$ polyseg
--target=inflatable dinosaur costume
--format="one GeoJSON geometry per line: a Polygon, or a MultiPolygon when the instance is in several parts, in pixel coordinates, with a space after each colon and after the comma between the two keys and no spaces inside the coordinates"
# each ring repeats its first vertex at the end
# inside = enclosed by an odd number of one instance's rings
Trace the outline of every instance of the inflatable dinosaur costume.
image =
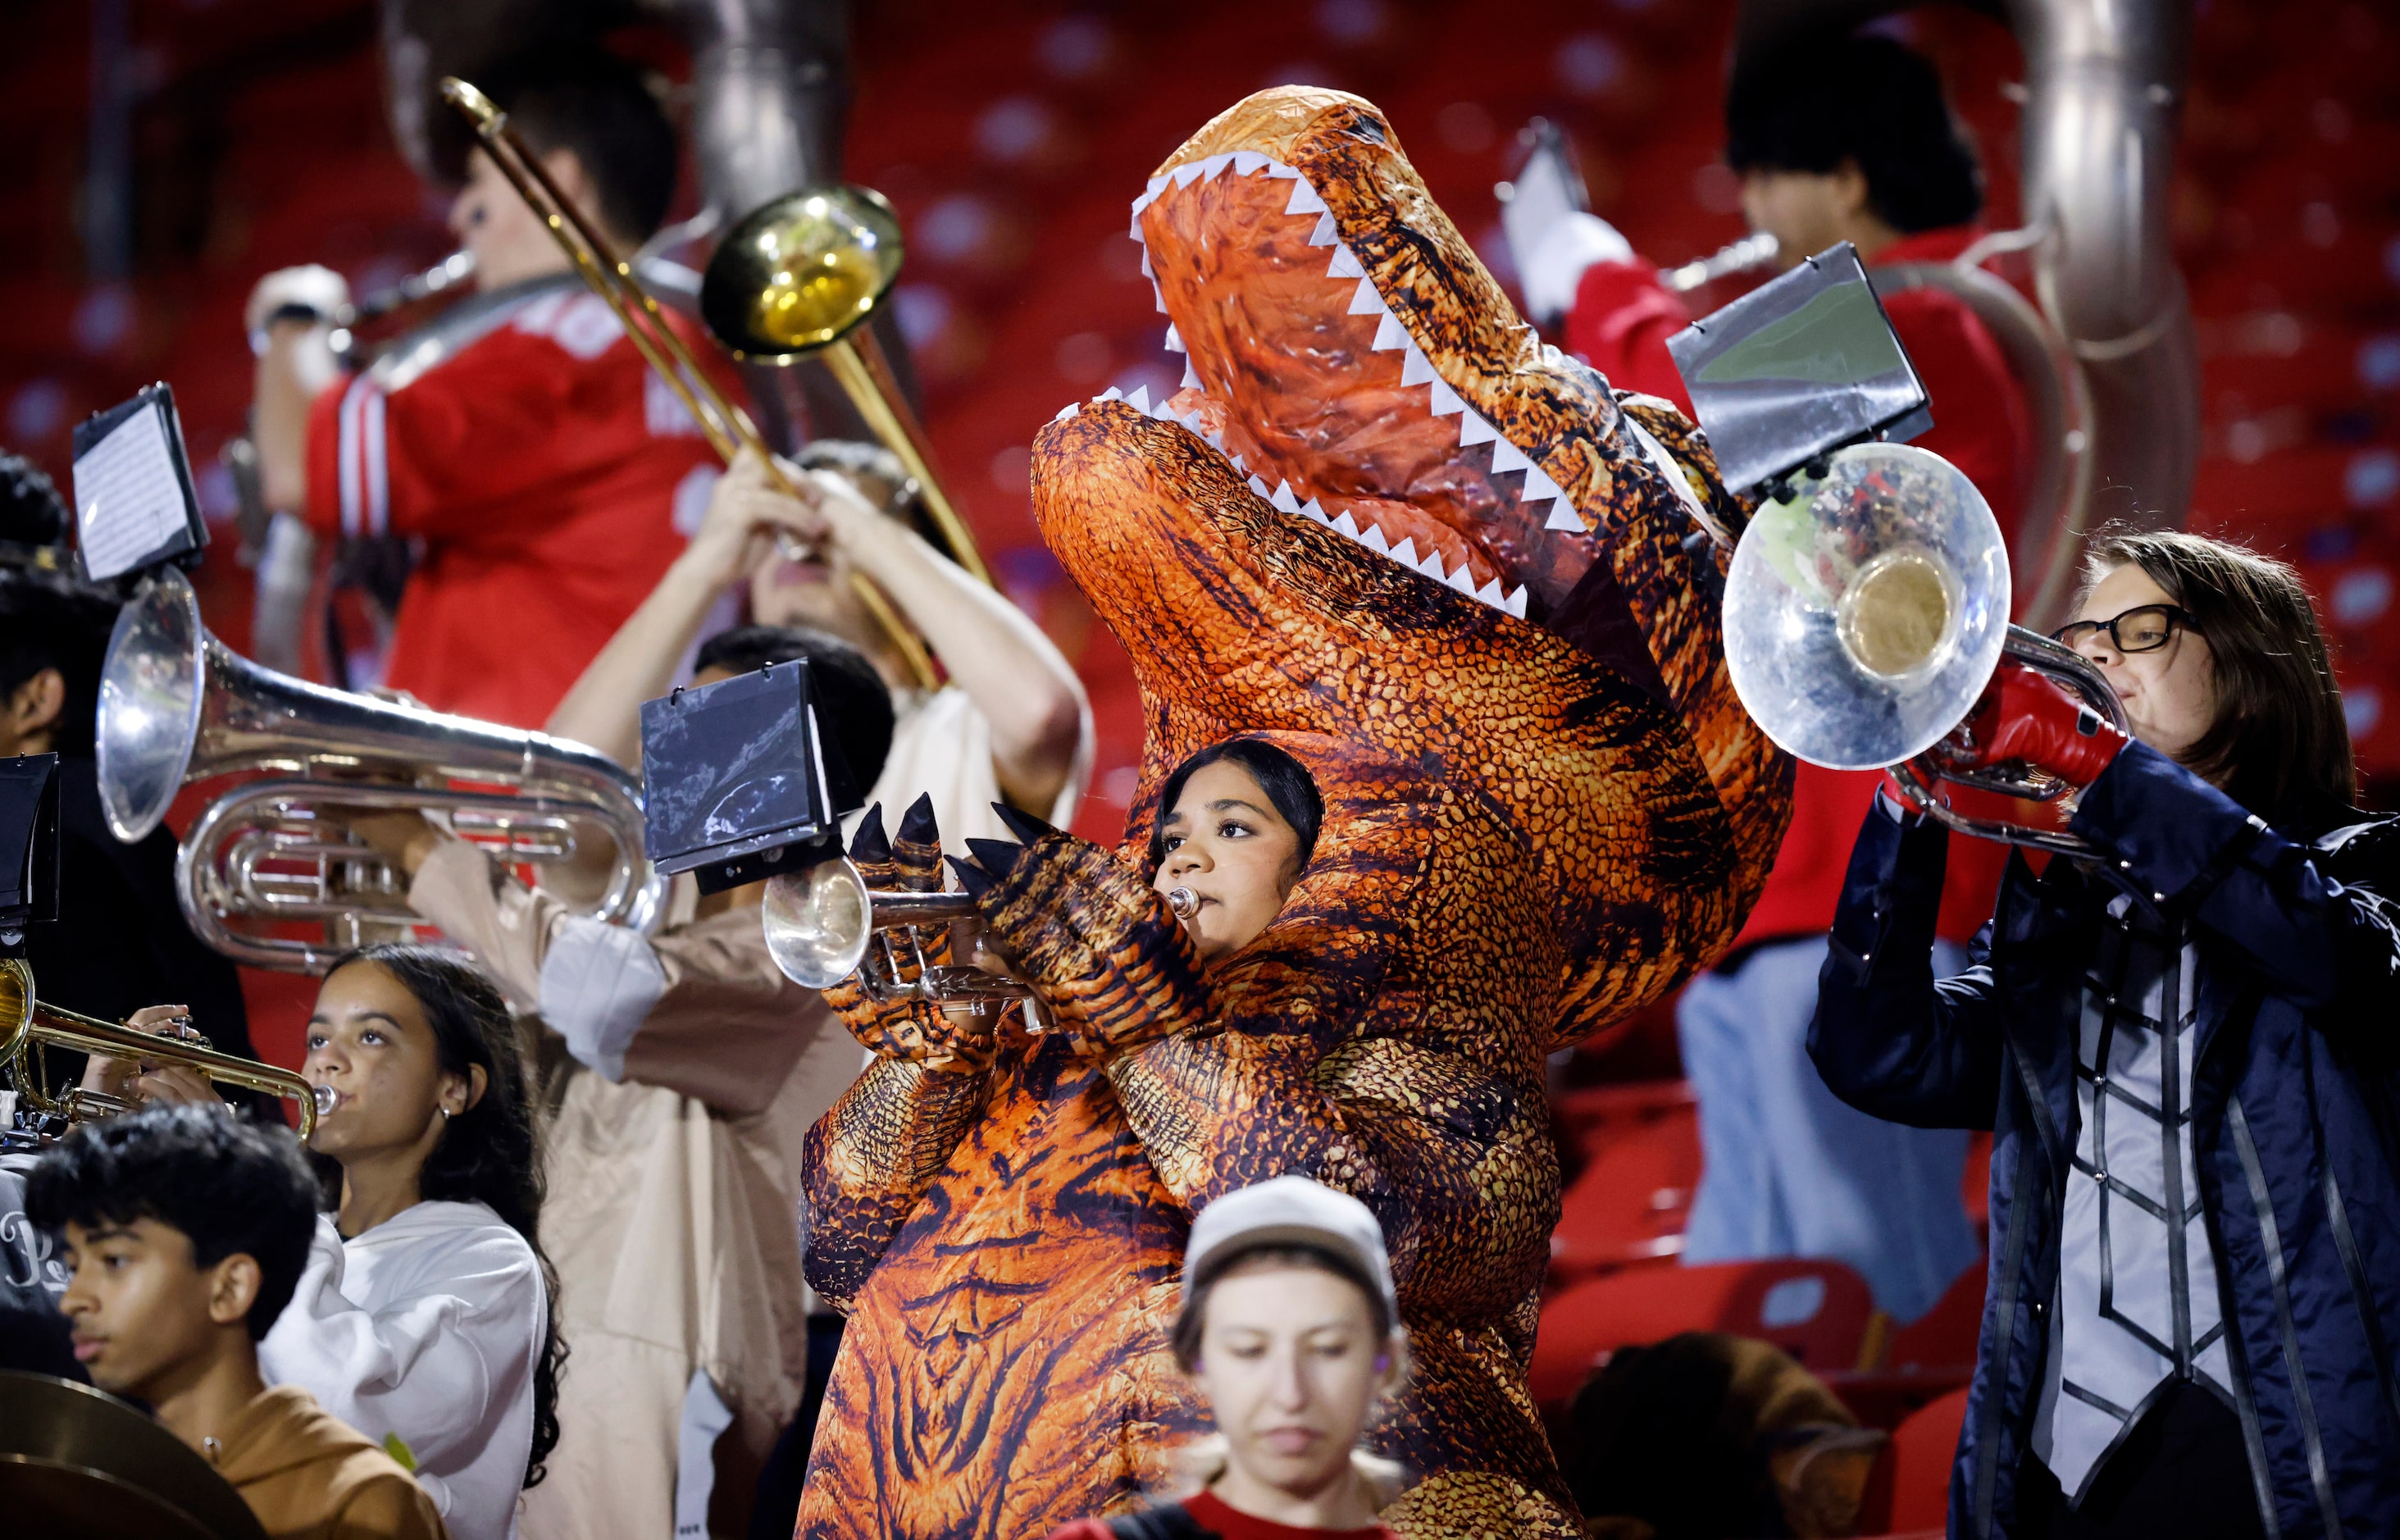
{"type": "MultiPolygon", "coordinates": [[[[1034,444],[1035,511],[1047,542],[1134,661],[1149,715],[1141,785],[1118,854],[1022,820],[1025,845],[981,845],[967,878],[999,945],[1043,997],[1053,1029],[970,1041],[929,1011],[834,997],[880,1057],[811,1137],[811,1280],[852,1315],[810,1467],[800,1535],[1025,1540],[1070,1519],[1124,1509],[1205,1424],[1166,1347],[1190,1215],[1224,1191],[1297,1169],[1360,1196],[1387,1232],[1415,1371],[1372,1441],[1424,1478],[1385,1516],[1407,1537],[1581,1535],[1524,1383],[1560,1180],[1544,1110],[1543,1057],[1663,993],[1730,942],[1756,893],[1787,816],[1789,771],[1730,694],[1710,586],[1720,539],[1740,520],[1696,432],[1661,402],[1616,400],[1593,372],[1540,345],[1427,194],[1373,106],[1333,91],[1280,88],[1240,102],[1181,147],[1136,203],[1134,227],[1190,374],[1171,402],[1108,398],[1061,414],[1034,444]],[[1147,840],[1163,777],[1192,751],[1236,733],[1268,738],[1311,770],[1327,808],[1315,856],[1276,921],[1248,948],[1205,971],[1147,878],[1147,840]]],[[[880,879],[932,879],[931,830],[912,818],[894,852],[864,841],[880,879]]]]}

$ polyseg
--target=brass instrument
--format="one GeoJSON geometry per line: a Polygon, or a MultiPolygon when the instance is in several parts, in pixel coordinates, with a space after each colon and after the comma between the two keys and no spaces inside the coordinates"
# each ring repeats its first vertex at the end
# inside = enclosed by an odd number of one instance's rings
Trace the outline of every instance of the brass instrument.
{"type": "Polygon", "coordinates": [[[1660,286],[1678,293],[1689,293],[1723,278],[1762,270],[1774,265],[1780,248],[1775,235],[1757,231],[1726,244],[1707,257],[1659,271],[1660,286]]]}
{"type": "Polygon", "coordinates": [[[30,1060],[46,1044],[98,1056],[173,1063],[193,1069],[211,1082],[264,1092],[299,1103],[298,1135],[304,1142],[311,1136],[318,1115],[330,1111],[334,1094],[330,1087],[313,1086],[294,1072],[218,1051],[201,1044],[88,1016],[39,1002],[32,971],[22,959],[0,959],[0,1061],[5,1061],[20,1098],[34,1111],[76,1121],[124,1110],[116,1098],[77,1089],[54,1097],[30,1060]]]}
{"type": "Polygon", "coordinates": [[[339,307],[328,320],[332,330],[326,341],[335,356],[348,367],[361,363],[362,348],[354,335],[357,328],[441,299],[473,278],[476,264],[472,252],[461,249],[425,269],[410,275],[388,288],[339,307]]]}
{"type": "Polygon", "coordinates": [[[1769,738],[1800,759],[1835,770],[1892,768],[1902,796],[1918,811],[1965,833],[2077,855],[2093,853],[2087,842],[2060,831],[1973,815],[1953,809],[1939,787],[1943,781],[2031,801],[2061,803],[2070,788],[2032,772],[1952,770],[1945,753],[2006,657],[2039,670],[2068,688],[2121,731],[2127,721],[2109,684],[2090,661],[2046,637],[2008,623],[2011,567],[1996,518],[1971,483],[1940,456],[1902,444],[1868,443],[1834,451],[1821,477],[1802,477],[1791,500],[1763,504],[1737,546],[1728,569],[1723,606],[1726,667],[1737,696],[1769,738]]]}
{"type": "MultiPolygon", "coordinates": [[[[970,535],[932,472],[921,432],[864,323],[896,279],[903,254],[898,221],[880,196],[858,187],[825,187],[788,195],[752,213],[720,241],[702,283],[702,315],[719,342],[741,360],[783,364],[820,350],[865,418],[919,484],[929,509],[961,565],[986,584],[991,580],[970,535]]],[[[506,115],[473,85],[452,75],[442,83],[443,97],[470,120],[487,154],[546,226],[585,282],[608,305],[645,360],[683,402],[716,451],[730,462],[744,447],[759,453],[772,484],[788,495],[798,496],[746,413],[717,391],[667,320],[659,304],[508,126],[506,115]]],[[[936,682],[930,655],[884,594],[862,575],[852,574],[853,587],[924,688],[936,682]]]]}
{"type": "Polygon", "coordinates": [[[967,893],[870,889],[855,865],[843,857],[770,879],[761,910],[770,953],[784,975],[806,988],[827,990],[856,974],[870,995],[880,1000],[895,993],[937,1002],[975,1005],[1030,998],[1027,986],[993,969],[1003,964],[984,947],[975,902],[967,893]],[[968,956],[968,964],[934,965],[927,961],[920,926],[952,925],[953,953],[968,956]]]}
{"type": "Polygon", "coordinates": [[[87,1540],[266,1540],[266,1532],[240,1495],[201,1454],[137,1407],[89,1385],[17,1370],[0,1369],[0,1507],[20,1535],[81,1535],[87,1540]]]}
{"type": "MultiPolygon", "coordinates": [[[[807,988],[828,989],[857,974],[868,995],[879,1000],[900,995],[941,1004],[974,1005],[1032,998],[1031,988],[1007,974],[1006,961],[987,947],[975,900],[966,893],[870,889],[853,862],[833,857],[799,872],[770,878],[762,909],[762,921],[770,955],[785,976],[807,988]],[[922,927],[949,925],[953,955],[965,955],[966,964],[934,965],[927,961],[922,927]]],[[[1186,922],[1199,906],[1191,890],[1180,887],[1166,894],[1169,909],[1186,922]]]]}
{"type": "Polygon", "coordinates": [[[274,769],[298,777],[246,781],[220,796],[192,823],[177,857],[177,893],[185,918],[204,943],[240,962],[285,971],[321,972],[340,953],[364,942],[404,934],[415,920],[404,880],[348,831],[346,815],[410,810],[443,818],[453,831],[508,863],[569,861],[581,833],[597,829],[616,847],[607,889],[589,911],[606,922],[654,923],[664,891],[641,857],[644,823],[639,783],[604,755],[579,743],[341,691],[279,674],[236,655],[204,628],[189,582],[170,570],[120,611],[102,669],[96,735],[97,779],[111,831],[130,843],[156,829],[183,785],[235,772],[274,769]],[[287,920],[320,924],[312,940],[274,934],[287,920]]]}

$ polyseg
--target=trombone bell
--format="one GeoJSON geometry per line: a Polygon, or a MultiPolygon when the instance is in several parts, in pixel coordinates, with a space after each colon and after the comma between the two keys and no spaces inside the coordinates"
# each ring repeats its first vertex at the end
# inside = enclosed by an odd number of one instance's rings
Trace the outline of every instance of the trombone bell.
{"type": "Polygon", "coordinates": [[[866,320],[899,275],[904,251],[900,224],[888,202],[871,189],[841,185],[809,189],[775,199],[751,213],[723,238],[704,274],[701,298],[702,315],[712,332],[737,358],[783,365],[845,337],[866,320]]]}

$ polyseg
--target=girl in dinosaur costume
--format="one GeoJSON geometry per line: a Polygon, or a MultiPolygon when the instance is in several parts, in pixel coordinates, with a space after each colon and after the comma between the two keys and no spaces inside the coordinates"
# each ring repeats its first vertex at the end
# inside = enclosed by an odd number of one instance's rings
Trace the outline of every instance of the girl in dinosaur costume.
{"type": "MultiPolygon", "coordinates": [[[[1061,414],[1034,443],[1034,511],[1046,541],[1132,659],[1149,715],[1141,783],[1117,853],[1018,818],[1023,846],[983,844],[964,873],[997,945],[1042,997],[1048,1031],[962,1032],[930,1009],[832,993],[876,1060],[809,1139],[810,1279],[851,1317],[812,1455],[798,1533],[916,1540],[1038,1537],[1069,1520],[1126,1508],[1202,1424],[1167,1347],[1180,1253],[1192,1215],[1220,1193],[1296,1170],[1364,1200],[1384,1230],[1416,1366],[1370,1440],[1422,1478],[1384,1517],[1404,1537],[1581,1535],[1523,1380],[1561,1186],[1543,1102],[1543,1057],[1657,998],[1729,943],[1756,893],[1787,816],[1790,770],[1731,695],[1710,579],[1739,517],[1696,431],[1662,402],[1616,398],[1595,374],[1538,342],[1427,194],[1373,106],[1333,91],[1282,87],[1237,103],[1173,155],[1135,207],[1135,229],[1188,375],[1172,402],[1108,398],[1061,414]],[[1315,853],[1275,920],[1249,945],[1206,967],[1152,883],[1148,846],[1165,775],[1198,748],[1238,735],[1275,744],[1314,777],[1324,804],[1315,853]]],[[[935,884],[934,831],[917,819],[868,860],[870,881],[935,884]]]]}

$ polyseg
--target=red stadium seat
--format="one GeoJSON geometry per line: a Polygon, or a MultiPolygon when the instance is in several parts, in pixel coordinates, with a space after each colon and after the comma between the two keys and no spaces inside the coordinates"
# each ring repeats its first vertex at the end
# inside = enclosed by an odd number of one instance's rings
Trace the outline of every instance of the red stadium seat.
{"type": "Polygon", "coordinates": [[[1946,1526],[1949,1481],[1969,1395],[1963,1387],[1916,1411],[1896,1429],[1873,1478],[1860,1517],[1860,1534],[1909,1537],[1942,1535],[1946,1526]]]}
{"type": "Polygon", "coordinates": [[[1701,1165],[1695,1102],[1684,1082],[1601,1087],[1565,1094],[1557,1102],[1560,1120],[1589,1163],[1562,1197],[1561,1218],[1553,1236],[1551,1272],[1556,1286],[1612,1270],[1670,1259],[1680,1250],[1683,1230],[1701,1165]]]}
{"type": "Polygon", "coordinates": [[[1782,1259],[1760,1261],[1623,1270],[1576,1285],[1551,1298],[1543,1310],[1530,1376],[1534,1399],[1550,1403],[1570,1398],[1614,1351],[1692,1330],[1716,1331],[1768,1341],[1819,1374],[1856,1366],[1872,1312],[1872,1294],[1860,1275],[1839,1261],[1814,1259],[1782,1259]]]}

